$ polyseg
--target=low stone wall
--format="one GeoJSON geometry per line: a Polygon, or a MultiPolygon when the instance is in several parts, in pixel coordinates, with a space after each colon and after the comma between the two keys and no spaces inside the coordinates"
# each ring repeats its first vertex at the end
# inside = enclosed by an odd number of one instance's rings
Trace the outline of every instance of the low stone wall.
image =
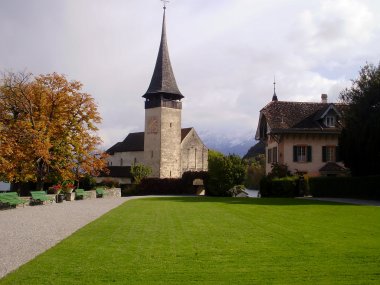
{"type": "Polygon", "coordinates": [[[87,197],[85,198],[89,199],[96,198],[96,191],[94,190],[88,190],[90,191],[86,191],[87,195],[87,197]]]}
{"type": "Polygon", "coordinates": [[[108,193],[104,196],[109,197],[121,197],[121,188],[113,188],[109,189],[106,189],[105,192],[108,193]]]}
{"type": "MultiPolygon", "coordinates": [[[[121,197],[121,188],[109,188],[111,189],[105,189],[104,191],[105,193],[104,197],[106,198],[117,197],[121,197]]],[[[90,190],[85,192],[89,195],[85,198],[90,199],[96,198],[96,190],[90,190]]]]}

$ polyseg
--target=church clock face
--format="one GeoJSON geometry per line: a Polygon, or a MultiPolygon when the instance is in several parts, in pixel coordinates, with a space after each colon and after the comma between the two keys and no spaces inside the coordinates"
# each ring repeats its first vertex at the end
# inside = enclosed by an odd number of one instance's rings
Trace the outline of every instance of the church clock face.
{"type": "Polygon", "coordinates": [[[148,133],[157,133],[158,131],[158,121],[157,117],[150,117],[148,121],[148,133]]]}

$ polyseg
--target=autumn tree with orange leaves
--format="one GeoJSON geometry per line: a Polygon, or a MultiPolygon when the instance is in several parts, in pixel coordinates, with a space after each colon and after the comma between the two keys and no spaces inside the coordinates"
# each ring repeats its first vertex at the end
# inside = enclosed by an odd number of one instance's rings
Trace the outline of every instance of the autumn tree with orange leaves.
{"type": "Polygon", "coordinates": [[[56,73],[37,76],[31,74],[7,72],[3,76],[0,83],[0,177],[12,182],[37,182],[37,189],[42,189],[45,182],[52,182],[69,179],[78,180],[85,175],[96,175],[106,167],[105,159],[107,155],[98,149],[101,141],[97,134],[97,126],[101,121],[94,99],[88,94],[81,91],[83,86],[79,81],[68,81],[65,76],[56,73]]]}

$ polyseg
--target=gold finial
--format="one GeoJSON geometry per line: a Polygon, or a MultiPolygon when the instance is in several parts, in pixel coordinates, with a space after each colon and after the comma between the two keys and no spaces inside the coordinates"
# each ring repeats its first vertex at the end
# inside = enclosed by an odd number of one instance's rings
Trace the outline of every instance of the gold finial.
{"type": "Polygon", "coordinates": [[[166,4],[170,2],[169,0],[159,0],[163,2],[163,9],[166,9],[166,4]]]}

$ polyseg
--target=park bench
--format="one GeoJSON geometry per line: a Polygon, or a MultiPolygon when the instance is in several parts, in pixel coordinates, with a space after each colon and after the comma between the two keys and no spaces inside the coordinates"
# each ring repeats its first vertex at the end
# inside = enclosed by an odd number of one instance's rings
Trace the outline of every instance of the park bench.
{"type": "Polygon", "coordinates": [[[16,206],[20,204],[24,204],[28,202],[27,201],[23,199],[22,199],[18,196],[17,192],[9,192],[5,193],[0,193],[0,202],[2,205],[9,206],[16,206]]]}
{"type": "Polygon", "coordinates": [[[54,199],[54,197],[51,197],[47,195],[45,191],[31,191],[31,202],[36,203],[42,203],[42,204],[46,201],[50,201],[52,203],[54,199]]]}
{"type": "Polygon", "coordinates": [[[108,193],[106,192],[104,188],[96,188],[96,196],[97,198],[101,198],[105,197],[108,193]]]}
{"type": "Polygon", "coordinates": [[[75,192],[75,199],[83,199],[87,197],[88,195],[84,189],[76,189],[75,192]]]}

